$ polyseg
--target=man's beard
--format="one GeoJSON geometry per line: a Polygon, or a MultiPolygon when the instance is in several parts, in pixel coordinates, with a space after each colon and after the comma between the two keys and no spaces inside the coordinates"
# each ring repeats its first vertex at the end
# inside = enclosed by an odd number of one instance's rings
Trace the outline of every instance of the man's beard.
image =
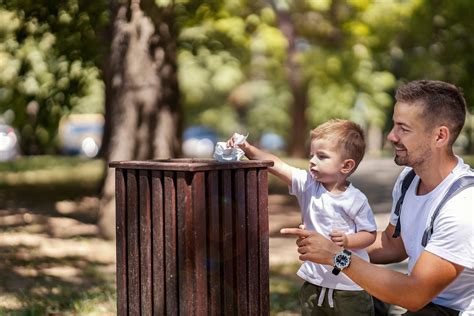
{"type": "MultiPolygon", "coordinates": [[[[401,157],[395,156],[394,158],[394,162],[399,166],[403,166],[407,165],[406,159],[402,159],[401,157]]],[[[405,156],[404,158],[406,158],[405,156]]]]}
{"type": "Polygon", "coordinates": [[[402,166],[408,166],[413,168],[414,167],[423,163],[426,159],[430,157],[431,153],[430,147],[425,145],[423,146],[417,150],[417,153],[413,153],[409,154],[407,149],[403,145],[403,149],[405,153],[405,155],[403,156],[399,156],[395,153],[394,161],[397,165],[402,166]],[[417,159],[412,157],[417,156],[417,159]]]}
{"type": "Polygon", "coordinates": [[[395,150],[394,157],[394,161],[397,165],[402,166],[403,166],[407,165],[408,159],[408,154],[407,150],[405,146],[399,144],[393,143],[394,148],[395,150]],[[404,156],[398,156],[397,153],[397,148],[403,150],[405,154],[404,156]]]}

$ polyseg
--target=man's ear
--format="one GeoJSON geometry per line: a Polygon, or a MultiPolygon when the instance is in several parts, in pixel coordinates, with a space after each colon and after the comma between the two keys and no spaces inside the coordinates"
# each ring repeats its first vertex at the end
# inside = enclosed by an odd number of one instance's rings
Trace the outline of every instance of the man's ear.
{"type": "Polygon", "coordinates": [[[435,142],[437,147],[441,147],[446,146],[449,142],[450,136],[450,132],[448,127],[444,126],[441,126],[436,129],[436,137],[435,142]]]}
{"type": "Polygon", "coordinates": [[[354,169],[356,164],[354,160],[352,159],[347,159],[343,161],[343,164],[341,169],[341,173],[346,174],[350,174],[353,170],[354,169]]]}

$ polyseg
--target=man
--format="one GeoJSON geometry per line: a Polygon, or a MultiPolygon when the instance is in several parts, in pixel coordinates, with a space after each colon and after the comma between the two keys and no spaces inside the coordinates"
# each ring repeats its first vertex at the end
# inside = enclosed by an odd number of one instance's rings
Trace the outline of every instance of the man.
{"type": "Polygon", "coordinates": [[[318,233],[296,228],[283,228],[280,233],[298,236],[297,242],[300,259],[335,266],[335,270],[340,270],[369,293],[385,302],[401,306],[409,310],[408,315],[474,315],[474,187],[469,188],[454,196],[444,205],[436,219],[431,237],[424,248],[422,242],[423,234],[430,221],[433,210],[443,198],[451,184],[459,178],[472,173],[462,159],[453,154],[452,147],[464,124],[466,112],[466,103],[460,91],[454,86],[443,82],[422,80],[408,83],[397,90],[393,118],[394,126],[387,138],[395,147],[395,163],[409,167],[402,172],[393,190],[394,202],[390,222],[384,232],[379,232],[375,243],[368,248],[371,264],[354,255],[342,252],[340,247],[318,233]],[[400,212],[401,233],[399,238],[392,238],[399,217],[395,215],[395,206],[401,194],[400,186],[405,176],[413,168],[415,176],[406,192],[400,212]],[[374,264],[399,262],[409,257],[408,275],[383,268],[374,264]]]}

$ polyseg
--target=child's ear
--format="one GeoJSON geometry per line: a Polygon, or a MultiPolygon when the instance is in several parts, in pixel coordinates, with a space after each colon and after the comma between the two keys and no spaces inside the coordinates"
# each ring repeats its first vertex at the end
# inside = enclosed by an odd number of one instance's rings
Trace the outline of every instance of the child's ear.
{"type": "Polygon", "coordinates": [[[352,159],[347,159],[343,161],[343,165],[342,166],[341,171],[343,174],[347,174],[351,173],[355,166],[356,165],[354,160],[352,159]]]}

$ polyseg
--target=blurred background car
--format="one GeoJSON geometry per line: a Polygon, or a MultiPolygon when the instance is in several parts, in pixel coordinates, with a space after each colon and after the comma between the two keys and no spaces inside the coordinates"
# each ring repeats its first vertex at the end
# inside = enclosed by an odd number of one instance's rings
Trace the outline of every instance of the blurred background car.
{"type": "Polygon", "coordinates": [[[260,145],[262,149],[273,152],[280,152],[284,150],[286,145],[285,142],[284,138],[280,135],[275,133],[269,132],[263,133],[260,139],[260,145]]]}
{"type": "Polygon", "coordinates": [[[18,157],[20,153],[17,133],[14,128],[9,125],[0,123],[0,161],[9,161],[13,160],[18,157]]]}
{"type": "Polygon", "coordinates": [[[193,126],[189,127],[184,130],[183,135],[182,151],[184,157],[201,158],[208,158],[212,157],[215,145],[217,143],[218,139],[217,133],[211,128],[204,126],[198,125],[200,126],[193,126]]]}
{"type": "Polygon", "coordinates": [[[91,158],[96,157],[101,147],[104,124],[104,117],[100,114],[72,114],[62,119],[59,126],[59,137],[61,150],[64,155],[79,155],[91,158]]]}

